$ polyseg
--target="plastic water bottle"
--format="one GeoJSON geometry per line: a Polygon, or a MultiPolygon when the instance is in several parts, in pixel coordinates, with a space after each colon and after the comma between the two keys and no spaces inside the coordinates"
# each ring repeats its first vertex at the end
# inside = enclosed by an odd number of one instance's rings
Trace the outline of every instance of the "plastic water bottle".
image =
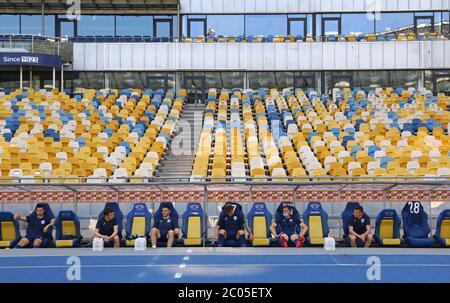
{"type": "Polygon", "coordinates": [[[335,251],[335,239],[333,237],[329,237],[330,239],[330,249],[331,251],[335,251]]]}
{"type": "Polygon", "coordinates": [[[103,251],[104,246],[104,242],[102,238],[95,237],[93,241],[93,251],[103,251]]]}
{"type": "Polygon", "coordinates": [[[324,240],[324,250],[328,251],[329,249],[330,251],[330,242],[328,237],[325,237],[324,240]]]}
{"type": "Polygon", "coordinates": [[[330,237],[326,237],[325,239],[324,237],[324,249],[328,251],[334,251],[335,249],[335,242],[334,238],[330,237]]]}
{"type": "Polygon", "coordinates": [[[142,251],[146,250],[147,246],[147,243],[146,238],[142,237],[138,237],[140,238],[135,239],[135,245],[134,247],[135,251],[142,251]]]}

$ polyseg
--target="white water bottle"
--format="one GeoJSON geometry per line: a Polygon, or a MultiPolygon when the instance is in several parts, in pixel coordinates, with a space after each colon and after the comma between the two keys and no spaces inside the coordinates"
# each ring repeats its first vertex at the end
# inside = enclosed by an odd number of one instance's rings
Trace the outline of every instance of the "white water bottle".
{"type": "Polygon", "coordinates": [[[326,237],[324,239],[324,250],[328,251],[329,249],[330,244],[329,239],[330,238],[326,237]]]}
{"type": "Polygon", "coordinates": [[[135,240],[134,247],[135,251],[142,251],[146,250],[147,244],[146,238],[144,237],[140,237],[136,239],[135,240]]]}
{"type": "Polygon", "coordinates": [[[93,251],[103,251],[104,246],[104,242],[103,238],[101,238],[95,237],[93,241],[93,251]]]}

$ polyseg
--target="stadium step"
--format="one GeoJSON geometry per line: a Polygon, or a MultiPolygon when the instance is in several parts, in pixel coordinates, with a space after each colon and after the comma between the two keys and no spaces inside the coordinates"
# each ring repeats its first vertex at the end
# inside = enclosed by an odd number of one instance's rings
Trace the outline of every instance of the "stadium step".
{"type": "Polygon", "coordinates": [[[191,173],[192,167],[194,160],[202,127],[203,119],[203,112],[206,105],[186,104],[181,115],[180,120],[177,126],[177,133],[172,140],[170,148],[159,166],[157,174],[158,177],[189,177],[191,173]]]}

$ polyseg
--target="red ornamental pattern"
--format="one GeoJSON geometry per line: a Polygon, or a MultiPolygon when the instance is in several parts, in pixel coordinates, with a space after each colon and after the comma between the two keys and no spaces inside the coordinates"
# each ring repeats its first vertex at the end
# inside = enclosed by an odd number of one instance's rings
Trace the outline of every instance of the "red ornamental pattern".
{"type": "MultiPolygon", "coordinates": [[[[284,201],[307,202],[315,201],[324,202],[345,202],[352,201],[375,202],[405,202],[415,200],[426,202],[432,201],[441,202],[450,202],[450,191],[446,190],[436,190],[432,191],[424,190],[396,190],[384,191],[378,190],[356,191],[352,190],[344,191],[322,190],[317,191],[311,190],[298,191],[210,191],[206,193],[207,202],[225,202],[230,201],[246,203],[255,201],[266,202],[280,202],[284,201]]],[[[205,193],[202,191],[150,191],[100,192],[91,191],[75,192],[66,191],[56,192],[0,192],[0,204],[35,203],[41,202],[54,203],[74,203],[75,199],[79,203],[102,203],[116,201],[123,203],[171,201],[176,202],[201,202],[205,200],[205,193]]]]}

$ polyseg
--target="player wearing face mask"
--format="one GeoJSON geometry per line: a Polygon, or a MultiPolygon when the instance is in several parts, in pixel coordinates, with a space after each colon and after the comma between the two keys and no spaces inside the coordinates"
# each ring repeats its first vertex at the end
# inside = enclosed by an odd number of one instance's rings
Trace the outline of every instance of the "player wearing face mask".
{"type": "Polygon", "coordinates": [[[271,225],[270,229],[273,235],[279,238],[280,243],[282,247],[287,247],[291,244],[298,248],[302,246],[305,241],[305,235],[308,229],[308,228],[300,219],[298,215],[294,216],[292,208],[288,205],[283,205],[282,212],[283,216],[281,218],[277,218],[276,222],[271,225]]]}

